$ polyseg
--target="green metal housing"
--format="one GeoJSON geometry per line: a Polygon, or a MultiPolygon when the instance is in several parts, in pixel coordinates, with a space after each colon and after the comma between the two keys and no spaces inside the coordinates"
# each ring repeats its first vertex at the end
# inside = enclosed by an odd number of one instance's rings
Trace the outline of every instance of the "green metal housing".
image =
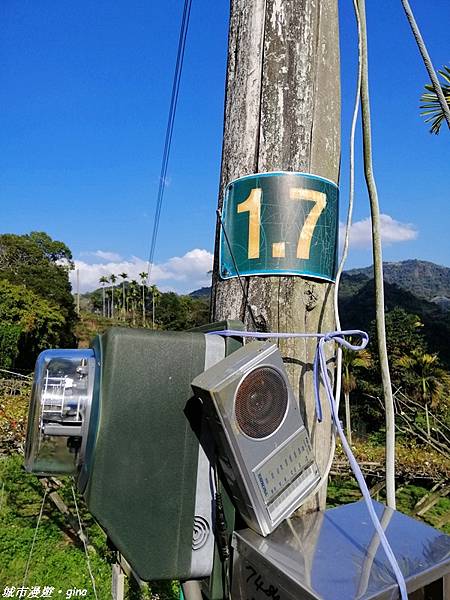
{"type": "MultiPolygon", "coordinates": [[[[189,332],[164,332],[139,329],[112,328],[96,339],[93,345],[98,362],[101,366],[99,384],[93,404],[91,422],[92,442],[87,449],[85,472],[80,475],[88,508],[106,532],[114,545],[127,560],[140,578],[147,581],[158,579],[186,579],[190,578],[193,524],[199,445],[197,436],[201,423],[201,415],[196,408],[190,382],[205,369],[205,331],[230,328],[243,329],[242,322],[224,322],[189,332]]],[[[229,338],[226,343],[227,354],[240,346],[239,340],[229,338]]],[[[233,517],[234,513],[230,503],[227,511],[233,517]]]]}
{"type": "Polygon", "coordinates": [[[141,579],[146,580],[189,576],[198,450],[198,441],[187,419],[179,418],[192,394],[189,382],[204,369],[205,337],[198,333],[151,332],[147,330],[112,328],[99,338],[102,365],[99,401],[98,428],[85,496],[88,507],[118,549],[130,563],[141,579]]]}

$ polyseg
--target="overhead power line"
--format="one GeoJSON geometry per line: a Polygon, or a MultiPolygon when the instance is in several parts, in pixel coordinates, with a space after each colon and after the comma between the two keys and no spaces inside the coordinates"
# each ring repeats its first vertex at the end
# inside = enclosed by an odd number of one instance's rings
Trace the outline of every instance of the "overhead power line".
{"type": "Polygon", "coordinates": [[[170,105],[166,130],[164,147],[161,166],[158,190],[153,228],[147,270],[147,282],[150,282],[154,258],[162,206],[166,184],[166,179],[176,112],[186,43],[192,0],[185,0],[179,36],[177,55],[173,81],[170,105]]]}

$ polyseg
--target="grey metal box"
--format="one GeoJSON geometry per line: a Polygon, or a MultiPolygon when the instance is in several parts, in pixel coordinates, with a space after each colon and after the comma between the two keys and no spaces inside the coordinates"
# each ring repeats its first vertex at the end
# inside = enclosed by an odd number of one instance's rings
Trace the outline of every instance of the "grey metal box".
{"type": "Polygon", "coordinates": [[[246,523],[258,533],[266,535],[275,529],[281,521],[292,514],[313,490],[320,478],[307,431],[302,420],[299,408],[286,374],[281,356],[276,346],[268,342],[253,342],[246,345],[195,378],[192,382],[192,389],[202,400],[216,442],[219,461],[237,508],[246,523]]]}
{"type": "MultiPolygon", "coordinates": [[[[233,537],[234,556],[232,578],[232,600],[354,600],[397,600],[399,596],[398,586],[373,526],[364,502],[360,502],[307,515],[282,524],[269,536],[264,538],[249,529],[236,532],[233,537]]],[[[375,502],[376,510],[406,581],[410,600],[450,600],[450,536],[375,502]]]]}

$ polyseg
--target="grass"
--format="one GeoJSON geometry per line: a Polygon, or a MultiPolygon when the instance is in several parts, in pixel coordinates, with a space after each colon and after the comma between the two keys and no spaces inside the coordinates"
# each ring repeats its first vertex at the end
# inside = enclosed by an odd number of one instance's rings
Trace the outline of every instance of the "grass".
{"type": "MultiPolygon", "coordinates": [[[[43,496],[43,488],[37,478],[24,472],[20,452],[23,446],[28,396],[0,397],[0,436],[2,440],[2,450],[7,453],[0,460],[0,596],[6,586],[19,588],[22,584],[43,496]]],[[[71,532],[63,515],[47,500],[35,545],[25,586],[29,588],[50,586],[55,588],[54,598],[68,598],[73,590],[87,590],[87,598],[94,598],[83,546],[71,532]]],[[[105,534],[86,510],[82,498],[77,498],[83,521],[93,551],[89,553],[99,600],[111,599],[111,570],[115,557],[108,547],[105,534]]],[[[398,454],[399,470],[405,478],[412,480],[414,472],[427,473],[433,479],[447,479],[449,471],[448,461],[418,447],[400,448],[398,454]]],[[[131,583],[126,590],[126,600],[176,600],[179,596],[178,582],[154,582],[142,590],[131,583]]],[[[359,500],[361,496],[356,480],[348,476],[331,478],[328,489],[328,506],[335,506],[359,500]]],[[[397,496],[398,509],[410,515],[415,505],[429,491],[424,485],[410,484],[399,489],[397,496]]],[[[383,449],[381,445],[365,443],[353,447],[358,459],[364,461],[383,461],[383,449]]],[[[450,498],[442,498],[421,519],[435,527],[442,517],[450,513],[450,498]]],[[[71,482],[67,477],[59,493],[69,508],[73,509],[71,482]]],[[[450,535],[450,522],[441,528],[450,535]]],[[[338,446],[338,458],[343,456],[338,446]]],[[[381,492],[379,500],[385,500],[381,492]]]]}
{"type": "MultiPolygon", "coordinates": [[[[0,459],[0,595],[6,586],[21,587],[43,496],[43,489],[37,478],[24,472],[21,455],[16,454],[0,459]]],[[[64,598],[74,589],[87,590],[87,598],[94,598],[83,546],[71,538],[64,518],[48,499],[45,506],[25,586],[29,588],[51,586],[55,588],[55,597],[64,598]]],[[[114,557],[107,545],[105,535],[84,507],[82,499],[78,498],[83,523],[94,551],[89,553],[99,600],[111,599],[111,567],[114,557]]],[[[160,582],[151,584],[150,588],[142,590],[132,585],[127,588],[126,595],[127,600],[145,599],[174,600],[179,597],[177,582],[160,582]]],[[[359,500],[360,496],[359,488],[353,479],[345,477],[331,479],[328,491],[329,507],[359,500]]],[[[428,492],[424,486],[408,485],[398,491],[398,510],[410,514],[418,500],[428,492]]],[[[450,499],[443,498],[421,519],[434,526],[442,516],[450,511],[450,499]]],[[[69,508],[74,508],[71,493],[71,481],[67,479],[60,493],[69,508]]],[[[443,532],[450,533],[450,524],[443,526],[443,532]]]]}
{"type": "MultiPolygon", "coordinates": [[[[21,587],[34,534],[43,495],[43,488],[36,478],[26,474],[22,469],[22,459],[17,455],[1,459],[0,464],[0,482],[2,491],[0,517],[0,588],[7,586],[21,587]]],[[[26,582],[26,587],[39,586],[52,586],[65,595],[67,590],[75,588],[88,590],[88,597],[91,597],[92,587],[88,572],[84,550],[81,544],[75,546],[70,538],[61,528],[61,515],[48,500],[38,532],[26,582]]],[[[87,528],[91,543],[95,546],[97,552],[91,552],[90,557],[99,598],[110,598],[111,567],[108,562],[106,542],[100,528],[91,522],[87,528]]],[[[69,499],[64,500],[70,504],[69,499]]]]}
{"type": "MultiPolygon", "coordinates": [[[[43,496],[43,488],[37,478],[24,472],[22,465],[22,457],[16,454],[0,459],[0,595],[7,586],[17,588],[22,585],[43,496]]],[[[54,597],[62,598],[69,597],[74,589],[87,590],[86,598],[95,598],[89,575],[83,546],[80,541],[74,542],[64,518],[51,502],[47,499],[38,533],[25,584],[26,588],[50,586],[55,588],[54,597]]],[[[79,496],[77,500],[90,544],[95,548],[89,554],[99,600],[109,600],[111,596],[111,572],[114,556],[107,546],[105,534],[85,509],[79,496]]],[[[179,597],[178,584],[174,582],[157,582],[141,590],[133,583],[126,589],[126,599],[131,600],[174,600],[179,597]]],[[[69,508],[74,508],[70,480],[66,480],[59,493],[69,508]]]]}
{"type": "MultiPolygon", "coordinates": [[[[408,443],[400,440],[396,445],[396,470],[398,479],[396,497],[398,510],[406,514],[412,515],[414,508],[420,499],[427,495],[435,482],[450,483],[450,465],[448,459],[432,450],[423,448],[410,439],[408,443]],[[411,483],[401,484],[405,481],[411,483]]],[[[331,507],[358,500],[362,497],[356,480],[352,476],[344,474],[331,477],[328,487],[327,505],[331,507]]],[[[383,444],[372,441],[364,442],[358,440],[351,446],[358,462],[373,462],[379,464],[378,478],[371,477],[372,482],[369,487],[384,477],[384,454],[385,450],[383,444]]],[[[436,528],[441,519],[450,513],[450,497],[443,497],[421,517],[414,517],[436,528]]],[[[336,457],[338,461],[346,460],[342,447],[338,442],[336,449],[336,457]]],[[[450,535],[450,523],[446,523],[439,529],[450,535]]],[[[381,491],[375,499],[385,502],[384,491],[381,491]]]]}

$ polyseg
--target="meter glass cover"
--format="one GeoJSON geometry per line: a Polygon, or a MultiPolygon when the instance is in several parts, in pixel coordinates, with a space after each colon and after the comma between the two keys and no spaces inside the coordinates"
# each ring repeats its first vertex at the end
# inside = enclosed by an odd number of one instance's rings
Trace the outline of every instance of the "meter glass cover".
{"type": "Polygon", "coordinates": [[[29,414],[25,456],[25,466],[27,470],[39,474],[75,474],[82,460],[87,435],[95,372],[95,358],[92,349],[86,350],[48,350],[41,353],[37,359],[29,414]]]}

